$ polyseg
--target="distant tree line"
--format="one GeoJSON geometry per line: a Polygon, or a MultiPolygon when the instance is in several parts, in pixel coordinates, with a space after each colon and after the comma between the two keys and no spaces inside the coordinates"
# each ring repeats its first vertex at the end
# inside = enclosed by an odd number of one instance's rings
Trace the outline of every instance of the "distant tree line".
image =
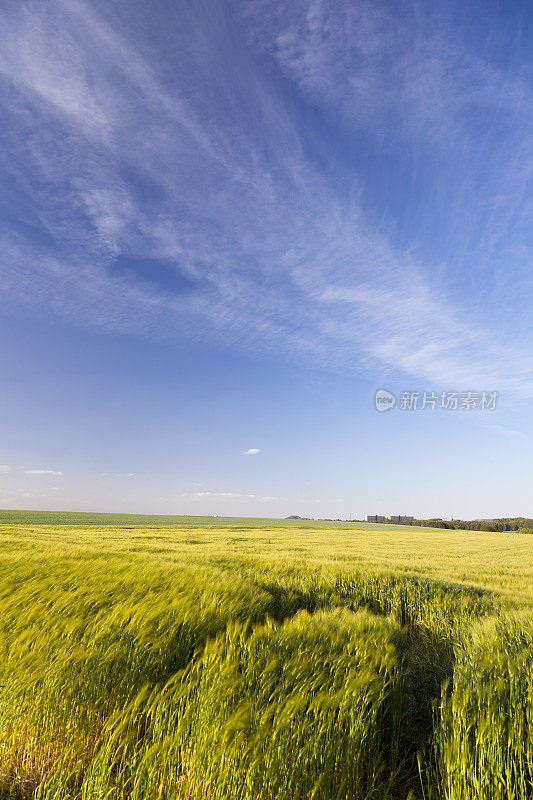
{"type": "Polygon", "coordinates": [[[472,520],[468,521],[460,520],[444,520],[440,518],[424,519],[418,519],[397,524],[448,529],[454,529],[496,532],[516,531],[517,532],[533,534],[533,519],[520,517],[514,518],[500,518],[488,521],[480,520],[472,520]]]}

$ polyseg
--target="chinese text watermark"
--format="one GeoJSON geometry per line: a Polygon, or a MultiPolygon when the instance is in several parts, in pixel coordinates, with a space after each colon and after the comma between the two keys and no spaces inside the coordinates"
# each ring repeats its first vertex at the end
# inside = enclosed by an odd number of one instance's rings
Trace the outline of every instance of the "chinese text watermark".
{"type": "Polygon", "coordinates": [[[396,406],[402,411],[431,410],[490,411],[496,409],[499,393],[495,391],[411,391],[402,391],[398,398],[390,392],[384,389],[380,389],[375,394],[375,408],[381,412],[390,410],[396,406]]]}

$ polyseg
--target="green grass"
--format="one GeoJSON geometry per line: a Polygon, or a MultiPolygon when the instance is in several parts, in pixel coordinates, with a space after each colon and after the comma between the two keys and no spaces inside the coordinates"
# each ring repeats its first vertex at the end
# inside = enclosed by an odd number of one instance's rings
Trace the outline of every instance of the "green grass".
{"type": "Polygon", "coordinates": [[[295,520],[260,518],[164,515],[156,515],[52,511],[0,510],[0,524],[50,525],[55,526],[59,525],[82,526],[90,525],[109,526],[141,526],[196,525],[200,526],[211,525],[224,526],[233,525],[255,527],[274,526],[304,528],[337,528],[356,527],[360,529],[390,529],[401,530],[403,526],[376,523],[312,520],[295,520]]]}
{"type": "Polygon", "coordinates": [[[207,520],[209,524],[117,525],[28,522],[0,525],[0,797],[72,800],[372,800],[428,797],[432,800],[494,800],[533,798],[533,679],[533,539],[527,536],[403,528],[297,527],[277,522],[207,520]]]}

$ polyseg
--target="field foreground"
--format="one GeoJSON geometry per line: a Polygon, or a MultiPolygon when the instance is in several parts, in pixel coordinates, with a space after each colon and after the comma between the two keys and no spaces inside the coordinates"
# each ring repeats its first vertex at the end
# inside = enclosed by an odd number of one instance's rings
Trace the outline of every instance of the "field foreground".
{"type": "Polygon", "coordinates": [[[70,800],[211,800],[346,800],[425,797],[452,800],[533,799],[533,536],[412,529],[386,529],[236,524],[138,526],[0,525],[0,797],[70,800]]]}

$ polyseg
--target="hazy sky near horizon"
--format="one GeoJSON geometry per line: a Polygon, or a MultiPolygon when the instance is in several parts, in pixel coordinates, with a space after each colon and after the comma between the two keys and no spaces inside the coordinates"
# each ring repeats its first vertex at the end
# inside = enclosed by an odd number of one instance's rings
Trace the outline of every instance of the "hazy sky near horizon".
{"type": "Polygon", "coordinates": [[[391,2],[351,0],[224,0],[150,3],[145,0],[4,0],[0,12],[0,173],[0,311],[2,387],[0,394],[0,507],[231,515],[352,517],[369,513],[469,517],[533,515],[530,456],[533,443],[533,266],[531,257],[533,145],[533,8],[529,2],[391,2]],[[496,409],[439,409],[442,392],[474,393],[499,392],[496,409]],[[382,387],[396,394],[397,405],[385,413],[376,412],[373,394],[382,387]],[[418,392],[418,409],[401,408],[401,392],[418,392]],[[424,393],[435,392],[436,408],[420,408],[424,393]]]}

